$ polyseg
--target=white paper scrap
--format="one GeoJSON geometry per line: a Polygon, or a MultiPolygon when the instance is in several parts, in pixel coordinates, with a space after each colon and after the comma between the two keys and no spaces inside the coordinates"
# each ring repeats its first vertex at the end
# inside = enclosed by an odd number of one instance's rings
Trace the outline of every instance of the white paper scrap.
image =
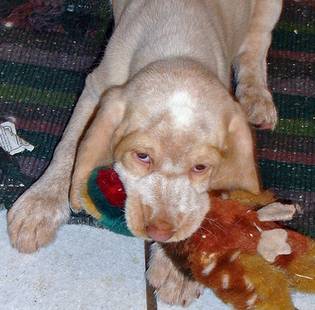
{"type": "Polygon", "coordinates": [[[31,151],[34,149],[34,146],[24,140],[17,135],[17,132],[14,123],[7,121],[8,122],[1,123],[0,126],[0,147],[2,148],[11,155],[13,155],[22,152],[26,149],[26,150],[31,151]]]}

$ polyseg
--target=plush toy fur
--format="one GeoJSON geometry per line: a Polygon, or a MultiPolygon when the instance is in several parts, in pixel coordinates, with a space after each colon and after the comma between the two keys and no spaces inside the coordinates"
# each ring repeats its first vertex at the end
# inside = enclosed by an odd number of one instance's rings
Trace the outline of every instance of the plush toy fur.
{"type": "MultiPolygon", "coordinates": [[[[274,222],[264,222],[259,220],[257,212],[251,206],[247,206],[234,200],[223,200],[212,196],[212,207],[198,231],[189,239],[176,243],[161,244],[165,252],[186,275],[191,277],[214,291],[216,295],[226,303],[231,304],[236,309],[294,310],[290,295],[290,289],[311,293],[315,293],[315,246],[312,240],[300,234],[282,227],[274,222]],[[269,233],[276,237],[263,241],[265,233],[268,238],[269,233]],[[277,254],[273,259],[269,252],[277,254]],[[263,246],[272,248],[267,250],[263,246]],[[278,241],[277,235],[281,236],[278,241]]],[[[249,197],[249,204],[253,206],[253,201],[249,197]]],[[[239,195],[234,192],[234,199],[239,195]]]]}

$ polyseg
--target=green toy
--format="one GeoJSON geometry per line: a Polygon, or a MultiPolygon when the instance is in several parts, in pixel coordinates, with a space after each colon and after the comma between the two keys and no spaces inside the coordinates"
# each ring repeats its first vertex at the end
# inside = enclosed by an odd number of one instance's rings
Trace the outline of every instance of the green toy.
{"type": "Polygon", "coordinates": [[[118,175],[112,167],[98,167],[91,172],[86,189],[81,193],[81,197],[84,203],[84,207],[86,212],[96,218],[101,226],[113,232],[127,236],[133,236],[127,226],[124,215],[124,209],[126,197],[123,185],[120,180],[118,175]]]}

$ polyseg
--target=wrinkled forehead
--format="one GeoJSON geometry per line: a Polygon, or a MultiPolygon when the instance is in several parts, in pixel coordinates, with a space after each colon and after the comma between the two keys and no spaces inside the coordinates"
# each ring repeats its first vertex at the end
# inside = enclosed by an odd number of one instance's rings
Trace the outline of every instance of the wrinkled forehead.
{"type": "Polygon", "coordinates": [[[184,131],[190,130],[192,127],[196,125],[196,121],[198,117],[197,108],[198,110],[198,104],[196,98],[193,98],[187,91],[181,90],[177,90],[172,93],[166,100],[165,104],[164,111],[169,117],[169,125],[174,129],[178,129],[184,131]]]}
{"type": "Polygon", "coordinates": [[[198,143],[208,143],[220,148],[224,138],[224,134],[225,130],[222,115],[218,107],[211,111],[211,105],[204,98],[196,97],[186,90],[180,89],[176,89],[166,94],[162,94],[157,98],[134,103],[133,111],[134,120],[137,124],[135,126],[142,131],[151,134],[156,139],[162,139],[167,144],[179,147],[185,145],[185,150],[189,149],[189,146],[198,143]]]}

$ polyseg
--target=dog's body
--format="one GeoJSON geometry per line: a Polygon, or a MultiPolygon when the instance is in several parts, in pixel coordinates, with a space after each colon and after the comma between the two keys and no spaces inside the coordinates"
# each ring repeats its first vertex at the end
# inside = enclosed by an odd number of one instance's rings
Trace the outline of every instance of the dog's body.
{"type": "MultiPolygon", "coordinates": [[[[282,0],[113,0],[115,31],[108,45],[105,56],[98,67],[87,78],[86,85],[61,142],[58,146],[51,164],[42,177],[25,193],[19,198],[8,214],[8,228],[13,246],[24,252],[31,252],[51,241],[58,227],[67,220],[69,214],[68,197],[78,141],[84,135],[78,151],[72,180],[71,201],[72,209],[80,209],[79,191],[86,181],[89,173],[95,166],[114,161],[128,193],[126,217],[129,227],[136,235],[160,241],[177,241],[188,237],[197,229],[209,207],[206,191],[210,189],[222,189],[241,188],[254,192],[259,190],[254,160],[251,135],[241,106],[253,124],[269,128],[274,128],[277,117],[266,83],[266,54],[270,44],[272,30],[280,15],[282,0]],[[236,95],[241,105],[234,101],[230,93],[231,67],[235,65],[238,83],[236,95]],[[90,121],[91,125],[84,134],[84,129],[90,121]]],[[[188,302],[200,288],[195,283],[187,281],[172,268],[171,262],[158,251],[157,258],[153,259],[150,280],[160,291],[160,295],[168,302],[188,302]],[[166,278],[170,281],[180,281],[185,287],[182,294],[166,292],[166,278]],[[163,270],[172,270],[171,275],[155,272],[160,262],[168,267],[163,270]]]]}

